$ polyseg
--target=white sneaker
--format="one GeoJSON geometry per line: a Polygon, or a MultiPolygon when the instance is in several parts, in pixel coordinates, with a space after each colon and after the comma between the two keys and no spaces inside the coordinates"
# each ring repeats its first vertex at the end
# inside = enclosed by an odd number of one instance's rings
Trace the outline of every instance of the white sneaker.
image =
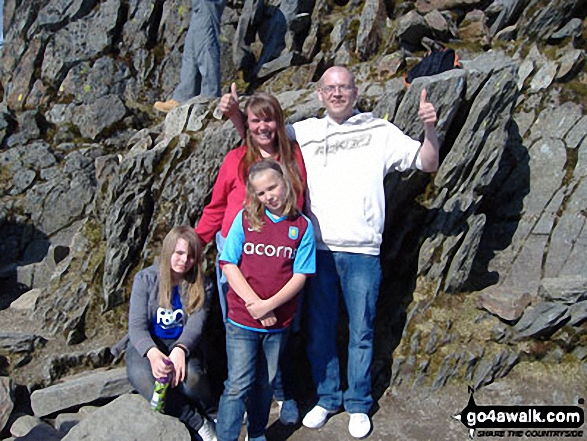
{"type": "Polygon", "coordinates": [[[216,431],[213,423],[207,419],[204,418],[204,422],[201,428],[200,428],[197,433],[201,437],[202,441],[217,441],[216,431]]]}
{"type": "Polygon", "coordinates": [[[317,405],[307,413],[303,419],[302,424],[306,427],[314,429],[317,428],[322,427],[325,423],[329,415],[333,414],[337,411],[331,411],[327,410],[320,406],[317,405]]]}
{"type": "Polygon", "coordinates": [[[355,438],[362,438],[369,434],[371,430],[371,423],[369,418],[367,414],[363,413],[350,413],[350,419],[348,429],[350,434],[355,438]]]}
{"type": "Polygon", "coordinates": [[[297,405],[295,401],[291,399],[292,400],[278,401],[277,402],[279,409],[279,418],[282,424],[287,425],[294,425],[298,423],[299,417],[299,413],[297,405]]]}

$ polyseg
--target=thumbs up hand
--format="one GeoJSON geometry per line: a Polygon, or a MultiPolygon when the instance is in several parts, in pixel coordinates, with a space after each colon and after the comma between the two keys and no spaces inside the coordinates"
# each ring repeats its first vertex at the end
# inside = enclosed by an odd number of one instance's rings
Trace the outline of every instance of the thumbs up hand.
{"type": "Polygon", "coordinates": [[[239,111],[238,96],[236,85],[233,81],[231,88],[231,92],[223,95],[220,100],[219,105],[220,110],[229,118],[235,114],[239,111]]]}
{"type": "Polygon", "coordinates": [[[418,115],[421,120],[427,128],[431,126],[433,127],[437,121],[437,115],[433,104],[427,101],[427,92],[425,88],[421,92],[420,99],[418,115]]]}

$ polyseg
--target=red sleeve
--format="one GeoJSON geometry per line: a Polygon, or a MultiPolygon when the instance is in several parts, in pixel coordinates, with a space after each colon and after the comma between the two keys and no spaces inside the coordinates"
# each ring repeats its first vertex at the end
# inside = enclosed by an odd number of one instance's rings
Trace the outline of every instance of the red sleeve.
{"type": "Polygon", "coordinates": [[[201,240],[206,244],[212,240],[216,234],[221,228],[227,205],[228,196],[235,184],[235,181],[238,177],[238,167],[240,159],[240,149],[236,149],[228,153],[223,162],[219,170],[218,176],[213,188],[211,201],[204,209],[195,229],[201,240]]]}
{"type": "Polygon", "coordinates": [[[296,142],[294,148],[294,156],[300,171],[300,175],[302,186],[302,191],[297,194],[297,205],[300,210],[303,210],[305,198],[305,194],[307,186],[307,173],[304,162],[300,147],[296,142]]]}

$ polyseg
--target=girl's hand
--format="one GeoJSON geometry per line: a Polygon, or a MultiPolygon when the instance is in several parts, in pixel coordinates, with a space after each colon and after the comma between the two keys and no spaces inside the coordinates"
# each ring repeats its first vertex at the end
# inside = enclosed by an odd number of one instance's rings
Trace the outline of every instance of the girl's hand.
{"type": "Polygon", "coordinates": [[[157,347],[153,347],[148,350],[146,355],[150,362],[151,367],[153,376],[157,379],[160,378],[167,377],[173,374],[174,368],[168,357],[163,354],[157,347]],[[166,360],[169,364],[165,364],[166,360]]]}
{"type": "Polygon", "coordinates": [[[169,358],[173,364],[175,374],[172,378],[171,387],[176,387],[179,383],[185,379],[185,372],[186,360],[185,353],[180,347],[176,347],[172,349],[169,358]]]}
{"type": "Polygon", "coordinates": [[[264,327],[270,327],[276,324],[277,323],[277,319],[273,311],[271,311],[264,316],[259,319],[261,323],[264,327]]]}
{"type": "Polygon", "coordinates": [[[255,301],[247,303],[246,307],[248,311],[254,319],[259,320],[273,310],[271,308],[266,300],[257,299],[255,301]]]}

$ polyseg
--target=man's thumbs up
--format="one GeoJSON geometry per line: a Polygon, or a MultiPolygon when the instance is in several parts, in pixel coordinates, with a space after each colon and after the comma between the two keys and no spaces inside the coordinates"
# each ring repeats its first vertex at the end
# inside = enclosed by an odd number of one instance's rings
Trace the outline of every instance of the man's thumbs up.
{"type": "Polygon", "coordinates": [[[427,101],[427,92],[425,88],[423,88],[420,95],[419,109],[418,113],[419,117],[425,125],[435,124],[437,120],[437,115],[434,107],[431,103],[427,101]]]}

